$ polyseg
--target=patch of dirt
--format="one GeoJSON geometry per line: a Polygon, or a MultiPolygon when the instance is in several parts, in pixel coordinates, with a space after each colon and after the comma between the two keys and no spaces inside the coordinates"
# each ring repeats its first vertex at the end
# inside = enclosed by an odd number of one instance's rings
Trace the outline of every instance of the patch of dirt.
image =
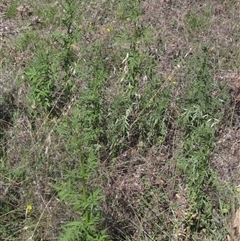
{"type": "Polygon", "coordinates": [[[240,129],[226,128],[221,135],[218,141],[218,144],[214,151],[214,153],[212,159],[212,163],[215,168],[218,172],[221,178],[225,181],[234,183],[235,185],[239,185],[240,183],[240,149],[240,129]]]}
{"type": "Polygon", "coordinates": [[[237,73],[228,73],[226,71],[221,73],[220,79],[227,83],[227,87],[231,95],[231,99],[230,106],[226,111],[224,118],[225,123],[225,128],[221,131],[218,139],[217,146],[214,151],[213,156],[211,161],[214,167],[218,172],[222,179],[225,181],[234,183],[236,186],[240,184],[240,122],[240,75],[237,73]]]}

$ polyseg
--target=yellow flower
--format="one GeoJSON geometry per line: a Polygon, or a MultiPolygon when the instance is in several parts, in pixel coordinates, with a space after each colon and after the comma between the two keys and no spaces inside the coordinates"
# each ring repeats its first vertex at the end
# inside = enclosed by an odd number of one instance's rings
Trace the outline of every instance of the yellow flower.
{"type": "Polygon", "coordinates": [[[108,33],[112,31],[111,30],[110,28],[106,28],[106,30],[108,33]]]}
{"type": "Polygon", "coordinates": [[[32,211],[33,208],[32,205],[27,205],[25,213],[25,218],[27,218],[28,213],[32,211]]]}
{"type": "Polygon", "coordinates": [[[33,209],[32,205],[27,205],[26,211],[29,212],[33,209]]]}

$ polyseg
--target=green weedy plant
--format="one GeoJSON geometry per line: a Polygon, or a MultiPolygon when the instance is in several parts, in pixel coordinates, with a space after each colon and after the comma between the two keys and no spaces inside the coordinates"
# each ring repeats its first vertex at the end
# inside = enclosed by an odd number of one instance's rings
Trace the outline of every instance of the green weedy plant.
{"type": "MultiPolygon", "coordinates": [[[[103,115],[103,108],[104,108],[102,96],[104,88],[104,83],[107,75],[104,64],[101,62],[101,58],[98,58],[91,66],[92,79],[89,79],[86,88],[81,91],[81,98],[77,100],[73,108],[71,116],[66,118],[57,128],[63,139],[66,146],[68,156],[72,161],[73,169],[67,170],[66,177],[67,182],[60,185],[56,185],[55,187],[58,192],[60,199],[68,204],[69,208],[77,214],[78,219],[68,222],[64,227],[63,233],[60,237],[60,241],[71,240],[99,241],[107,239],[106,230],[99,230],[98,227],[100,219],[100,214],[99,202],[103,197],[101,194],[99,189],[92,190],[90,180],[95,173],[98,166],[98,162],[102,143],[101,142],[101,138],[103,131],[103,124],[104,120],[103,115]]],[[[100,47],[96,46],[94,51],[96,55],[100,54],[100,47]]]]}
{"type": "Polygon", "coordinates": [[[102,197],[99,189],[92,191],[88,186],[88,182],[95,171],[97,167],[97,158],[96,153],[93,148],[83,146],[90,139],[95,139],[95,133],[87,133],[92,135],[84,139],[81,132],[77,129],[80,125],[79,120],[79,116],[81,113],[76,107],[72,119],[70,121],[76,131],[72,130],[68,123],[65,127],[60,125],[59,131],[64,138],[69,138],[69,132],[70,130],[73,138],[68,139],[67,146],[72,153],[68,155],[74,163],[79,162],[79,166],[77,166],[75,170],[68,170],[66,176],[67,183],[62,182],[60,186],[55,185],[55,187],[61,200],[65,202],[70,209],[78,216],[78,219],[68,222],[64,227],[63,232],[60,236],[59,240],[63,241],[76,240],[94,241],[95,240],[107,240],[106,230],[98,230],[98,226],[100,218],[100,213],[98,204],[102,197]]]}
{"type": "Polygon", "coordinates": [[[133,28],[133,32],[119,38],[121,42],[130,42],[130,47],[125,50],[126,54],[122,64],[123,74],[122,72],[119,89],[123,91],[114,100],[108,112],[108,117],[111,133],[108,134],[108,139],[111,139],[111,145],[109,149],[115,154],[124,149],[142,142],[150,144],[156,143],[158,139],[164,139],[167,127],[166,122],[168,118],[167,110],[170,102],[170,90],[163,87],[163,80],[153,71],[156,64],[155,60],[149,56],[146,52],[142,51],[140,46],[142,41],[145,37],[145,33],[147,30],[142,27],[139,22],[139,17],[141,14],[140,5],[141,1],[138,0],[134,1],[127,1],[125,5],[123,6],[121,18],[128,21],[130,20],[133,28]]]}
{"type": "Polygon", "coordinates": [[[214,218],[212,201],[208,195],[211,189],[212,190],[220,191],[218,189],[216,177],[209,163],[209,159],[212,151],[215,145],[215,133],[218,127],[221,117],[218,111],[222,104],[221,97],[217,98],[213,98],[212,94],[214,89],[213,83],[211,79],[208,61],[207,50],[205,47],[203,57],[191,60],[193,64],[190,68],[189,76],[191,77],[193,82],[188,92],[184,108],[180,118],[180,126],[184,128],[184,143],[182,152],[182,156],[179,163],[179,167],[188,178],[187,187],[188,187],[189,203],[190,206],[185,218],[186,227],[191,231],[190,236],[196,231],[213,232],[218,228],[218,224],[214,218]],[[197,76],[193,74],[197,72],[197,76]]]}
{"type": "Polygon", "coordinates": [[[120,4],[122,9],[122,14],[121,16],[124,20],[129,19],[133,25],[134,31],[130,36],[120,36],[120,41],[130,41],[131,45],[129,49],[126,50],[127,55],[126,56],[122,63],[124,66],[124,70],[120,80],[121,84],[120,88],[124,88],[122,94],[118,94],[118,98],[115,98],[112,105],[109,109],[108,114],[108,121],[111,131],[108,135],[108,139],[111,139],[111,143],[109,148],[113,154],[114,153],[122,150],[131,144],[133,137],[133,130],[131,124],[136,116],[135,115],[138,109],[138,105],[139,101],[138,97],[139,87],[139,77],[144,74],[143,62],[144,58],[144,54],[140,53],[137,47],[137,43],[140,37],[142,37],[142,31],[140,34],[140,30],[137,25],[140,14],[139,6],[141,1],[137,0],[133,1],[128,1],[123,5],[120,4]]]}
{"type": "Polygon", "coordinates": [[[138,25],[139,17],[141,13],[140,10],[140,4],[141,0],[137,0],[133,1],[129,1],[125,4],[129,12],[127,12],[126,17],[130,19],[132,22],[134,30],[132,36],[130,36],[130,40],[131,44],[129,51],[125,60],[126,68],[126,73],[124,73],[123,81],[124,80],[125,80],[127,88],[126,87],[126,92],[129,96],[131,100],[132,104],[134,104],[136,100],[139,87],[138,79],[143,73],[142,69],[141,69],[144,56],[144,55],[140,53],[137,47],[138,41],[142,36],[143,34],[141,30],[138,25]]]}
{"type": "Polygon", "coordinates": [[[32,88],[31,95],[32,98],[34,103],[33,104],[34,107],[43,108],[44,111],[49,111],[52,105],[54,100],[53,95],[55,87],[56,82],[58,78],[57,71],[57,67],[58,63],[57,62],[51,54],[47,53],[40,53],[25,71],[25,75],[29,82],[32,88]]]}
{"type": "Polygon", "coordinates": [[[60,52],[61,60],[61,66],[67,75],[65,77],[68,83],[70,77],[72,76],[72,65],[76,59],[76,57],[72,49],[72,46],[75,41],[79,38],[80,34],[80,29],[74,26],[76,11],[79,7],[81,1],[75,1],[65,0],[64,2],[60,3],[60,5],[64,14],[64,16],[62,20],[62,24],[65,29],[66,29],[66,33],[64,34],[57,32],[53,33],[54,40],[57,41],[61,50],[60,52]]]}
{"type": "Polygon", "coordinates": [[[65,142],[69,157],[76,166],[73,170],[68,170],[66,175],[67,183],[62,183],[61,186],[55,186],[61,200],[66,202],[70,208],[72,210],[78,215],[79,220],[72,221],[65,225],[64,231],[59,240],[84,240],[89,241],[106,239],[106,230],[99,231],[97,227],[100,217],[100,213],[98,203],[102,198],[102,196],[99,189],[92,191],[88,183],[92,176],[95,172],[98,165],[98,154],[100,146],[98,139],[100,135],[100,131],[99,127],[101,119],[96,104],[96,97],[92,92],[92,96],[85,96],[85,98],[78,102],[74,108],[72,116],[59,126],[58,130],[65,142]]]}
{"type": "Polygon", "coordinates": [[[33,105],[39,112],[39,108],[41,108],[45,111],[55,114],[69,101],[72,91],[74,88],[74,77],[73,73],[76,57],[71,48],[73,43],[80,35],[80,31],[73,26],[75,13],[80,3],[79,1],[74,1],[76,2],[66,0],[61,4],[64,14],[62,24],[66,29],[66,33],[64,34],[58,32],[54,32],[51,37],[51,39],[58,43],[57,48],[49,47],[49,40],[46,39],[47,50],[44,52],[40,51],[36,56],[33,61],[27,68],[25,71],[25,75],[32,89],[31,93],[31,97],[33,101],[33,105]]]}

